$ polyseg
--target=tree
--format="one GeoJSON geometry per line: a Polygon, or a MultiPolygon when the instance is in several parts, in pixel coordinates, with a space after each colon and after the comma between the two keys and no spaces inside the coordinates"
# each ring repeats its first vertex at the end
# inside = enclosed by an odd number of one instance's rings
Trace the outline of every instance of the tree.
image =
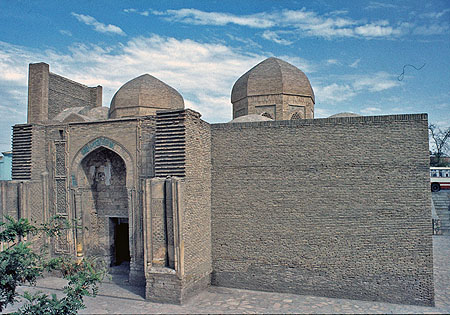
{"type": "Polygon", "coordinates": [[[446,156],[450,150],[450,127],[443,130],[438,127],[434,124],[430,124],[428,130],[429,128],[429,135],[431,143],[432,149],[431,154],[434,158],[434,161],[432,162],[432,166],[446,166],[449,164],[444,162],[442,158],[446,156]]]}
{"type": "Polygon", "coordinates": [[[17,314],[76,314],[79,309],[85,308],[83,297],[97,295],[98,285],[105,275],[106,271],[95,259],[85,259],[77,261],[71,257],[65,256],[53,258],[49,258],[45,251],[36,252],[32,247],[32,243],[26,239],[43,233],[49,236],[54,236],[71,227],[69,223],[60,217],[53,217],[48,223],[38,226],[31,225],[27,219],[14,220],[10,217],[6,217],[6,222],[0,222],[1,231],[0,240],[6,247],[0,253],[0,312],[9,304],[13,304],[19,295],[16,291],[17,287],[27,283],[32,285],[36,283],[36,279],[42,276],[45,271],[55,271],[60,273],[63,278],[68,280],[68,284],[63,291],[65,296],[59,299],[55,294],[51,296],[41,292],[33,293],[25,292],[23,296],[26,302],[19,310],[17,314]]]}

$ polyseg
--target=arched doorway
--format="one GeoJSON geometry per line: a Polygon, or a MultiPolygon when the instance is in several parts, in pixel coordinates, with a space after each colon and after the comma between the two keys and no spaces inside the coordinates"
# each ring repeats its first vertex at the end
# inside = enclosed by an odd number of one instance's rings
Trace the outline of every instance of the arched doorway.
{"type": "Polygon", "coordinates": [[[83,190],[83,211],[82,216],[84,252],[88,255],[92,255],[101,257],[113,267],[120,266],[119,270],[125,272],[129,271],[130,260],[128,204],[127,187],[127,171],[125,162],[116,152],[102,146],[92,151],[83,158],[80,164],[84,178],[79,189],[83,190]]]}

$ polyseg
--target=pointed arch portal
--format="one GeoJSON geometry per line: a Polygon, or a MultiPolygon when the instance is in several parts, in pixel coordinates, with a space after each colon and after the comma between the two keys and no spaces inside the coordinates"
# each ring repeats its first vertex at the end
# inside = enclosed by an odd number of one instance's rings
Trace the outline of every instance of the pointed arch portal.
{"type": "Polygon", "coordinates": [[[123,146],[114,140],[104,137],[100,137],[90,141],[79,150],[72,161],[71,187],[73,194],[73,217],[77,218],[83,228],[76,231],[77,254],[82,255],[101,257],[112,266],[119,266],[119,271],[128,272],[136,256],[136,248],[133,235],[135,229],[133,220],[134,202],[134,169],[131,156],[123,146]]]}

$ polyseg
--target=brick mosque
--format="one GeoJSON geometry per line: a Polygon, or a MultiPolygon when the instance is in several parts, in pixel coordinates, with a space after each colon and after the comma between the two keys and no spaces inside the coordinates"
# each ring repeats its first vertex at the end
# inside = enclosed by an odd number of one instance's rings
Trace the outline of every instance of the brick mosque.
{"type": "Polygon", "coordinates": [[[13,126],[13,181],[1,181],[0,213],[41,223],[56,215],[80,222],[83,228],[68,230],[58,237],[41,241],[50,244],[52,255],[93,256],[101,257],[111,266],[123,266],[131,284],[145,286],[146,298],[157,302],[180,303],[209,285],[310,295],[424,305],[434,305],[433,263],[430,207],[427,114],[375,116],[339,115],[330,118],[314,119],[315,96],[307,76],[293,65],[276,58],[268,58],[237,79],[231,94],[233,120],[228,123],[211,124],[201,119],[201,114],[185,108],[182,94],[151,75],[145,74],[126,83],[117,91],[108,107],[102,107],[102,86],[88,87],[51,72],[45,63],[29,64],[28,123],[13,126]]]}

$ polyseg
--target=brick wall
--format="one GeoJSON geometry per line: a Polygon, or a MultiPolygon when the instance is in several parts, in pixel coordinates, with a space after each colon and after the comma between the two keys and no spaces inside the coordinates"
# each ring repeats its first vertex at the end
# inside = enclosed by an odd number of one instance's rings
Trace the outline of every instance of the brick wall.
{"type": "Polygon", "coordinates": [[[92,107],[101,106],[101,99],[102,91],[101,87],[95,87],[91,88],[58,75],[51,73],[49,74],[48,89],[48,119],[52,119],[60,112],[67,108],[76,107],[82,107],[87,106],[92,107]]]}
{"type": "MultiPolygon", "coordinates": [[[[106,121],[91,123],[73,123],[68,125],[68,134],[67,138],[69,171],[67,176],[75,175],[78,188],[82,194],[81,198],[83,213],[83,219],[89,229],[82,232],[86,244],[91,244],[85,248],[95,254],[107,255],[109,251],[108,245],[109,241],[108,216],[128,216],[129,209],[128,198],[126,189],[137,189],[139,182],[139,178],[136,174],[136,165],[138,148],[137,133],[138,119],[125,119],[123,120],[106,121]],[[79,167],[74,160],[82,149],[93,140],[105,137],[122,146],[131,159],[126,166],[126,172],[120,173],[118,186],[114,188],[123,200],[111,206],[109,210],[107,208],[108,196],[96,195],[90,191],[91,184],[83,173],[77,172],[79,167]],[[95,210],[96,202],[93,202],[97,196],[100,202],[95,210]],[[106,209],[100,209],[102,205],[106,209]]],[[[134,200],[135,209],[128,221],[132,227],[129,236],[134,245],[133,258],[138,266],[143,265],[142,215],[139,211],[139,191],[137,190],[134,200]]],[[[111,170],[111,183],[114,187],[114,172],[111,170]]],[[[74,187],[72,178],[68,178],[72,189],[74,187]]],[[[84,155],[82,164],[89,161],[84,159],[90,152],[84,155]]],[[[113,203],[114,196],[110,196],[110,202],[113,203]]],[[[111,163],[114,164],[114,159],[110,158],[111,163]]],[[[128,156],[121,156],[125,160],[128,156]]]]}
{"type": "Polygon", "coordinates": [[[38,124],[33,124],[32,135],[32,152],[31,159],[32,163],[31,172],[31,179],[36,180],[41,180],[41,174],[47,171],[48,154],[48,146],[46,142],[46,126],[38,124]]]}
{"type": "Polygon", "coordinates": [[[10,216],[17,220],[20,216],[19,186],[20,182],[18,181],[6,181],[1,180],[0,183],[0,213],[1,217],[0,221],[6,221],[4,216],[10,216]]]}
{"type": "Polygon", "coordinates": [[[84,85],[63,77],[50,72],[48,64],[44,63],[29,64],[28,93],[28,123],[41,123],[54,118],[59,113],[65,109],[73,107],[97,107],[102,106],[102,86],[92,87],[88,87],[84,85]]]}
{"type": "Polygon", "coordinates": [[[48,119],[48,102],[49,92],[48,88],[49,82],[49,65],[44,63],[39,63],[35,64],[29,64],[28,89],[28,108],[27,123],[38,123],[44,121],[48,119]]]}
{"type": "Polygon", "coordinates": [[[211,125],[212,169],[212,231],[213,285],[323,296],[427,305],[434,304],[432,244],[430,208],[427,114],[344,118],[211,125]]]}
{"type": "Polygon", "coordinates": [[[155,131],[156,127],[154,118],[150,119],[148,117],[142,122],[141,129],[141,170],[140,170],[142,178],[150,178],[154,176],[154,158],[155,136],[155,131]]]}
{"type": "Polygon", "coordinates": [[[183,199],[185,207],[184,212],[184,227],[183,232],[185,257],[185,274],[190,277],[194,275],[197,277],[208,276],[211,272],[211,216],[210,212],[211,204],[211,157],[210,128],[209,124],[201,120],[199,114],[187,109],[185,122],[186,134],[186,162],[185,167],[186,173],[183,199]]]}

